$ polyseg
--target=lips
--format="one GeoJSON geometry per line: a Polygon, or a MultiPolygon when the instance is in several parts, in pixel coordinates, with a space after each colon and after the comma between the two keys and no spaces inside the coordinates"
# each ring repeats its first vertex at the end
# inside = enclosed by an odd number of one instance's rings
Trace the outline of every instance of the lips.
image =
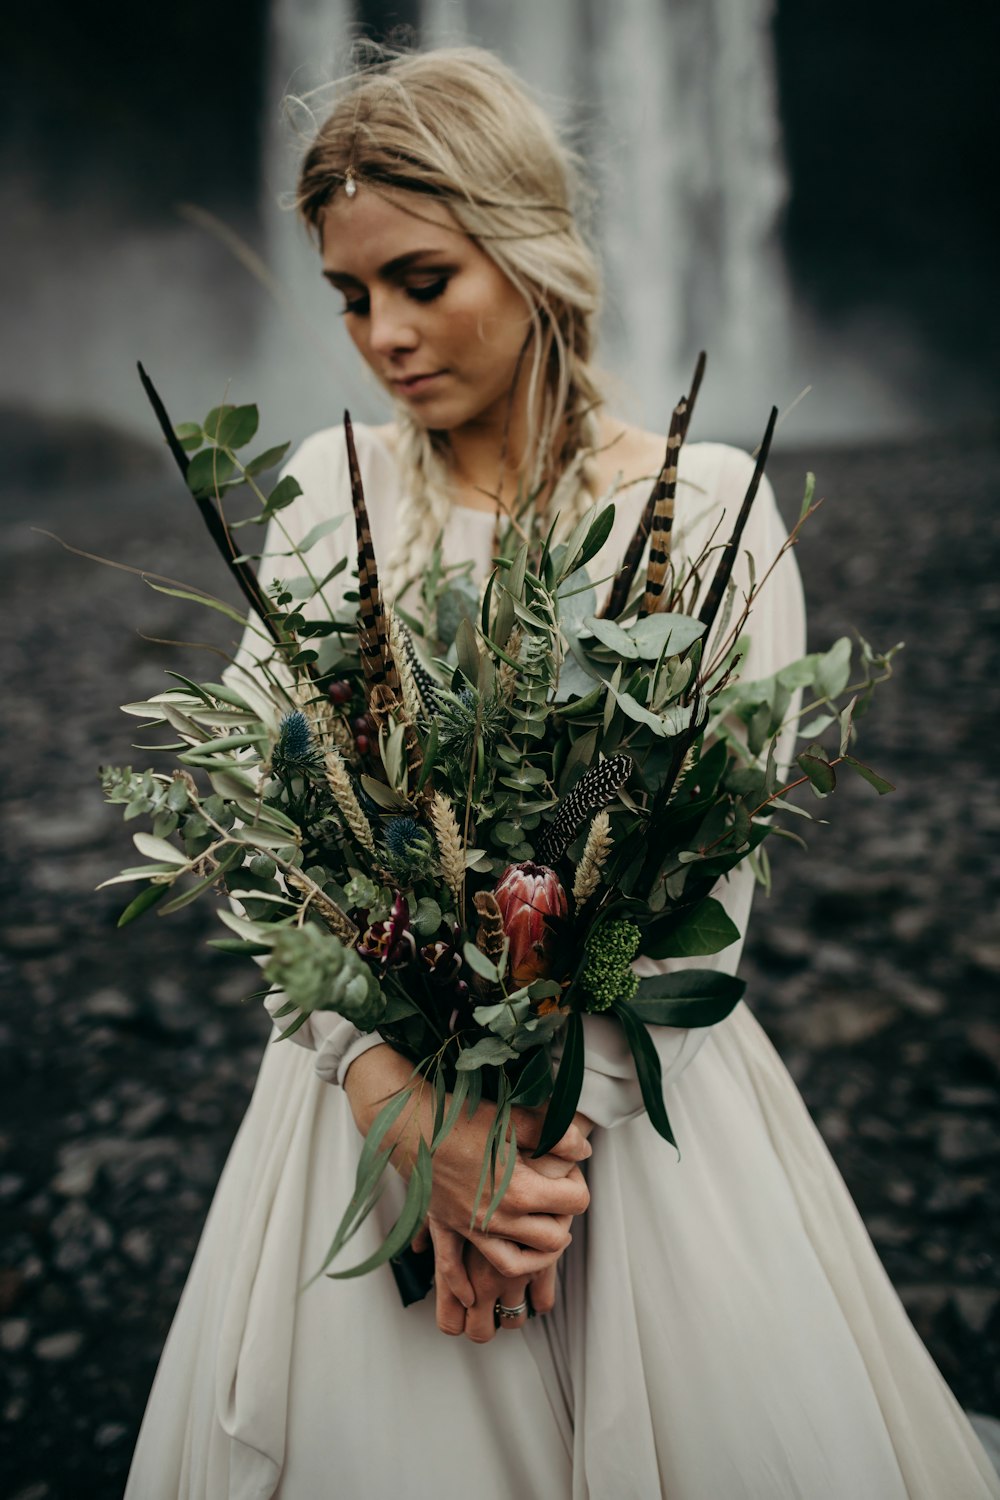
{"type": "Polygon", "coordinates": [[[393,379],[391,383],[396,391],[402,395],[409,396],[414,395],[428,388],[445,374],[445,371],[438,371],[419,374],[406,377],[393,379]]]}

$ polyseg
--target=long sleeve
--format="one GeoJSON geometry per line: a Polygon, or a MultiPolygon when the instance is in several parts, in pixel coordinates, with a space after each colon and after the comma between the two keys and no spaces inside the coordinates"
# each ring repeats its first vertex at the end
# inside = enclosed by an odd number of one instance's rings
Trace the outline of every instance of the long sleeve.
{"type": "MultiPolygon", "coordinates": [[[[304,493],[269,522],[261,550],[264,554],[287,552],[315,525],[348,506],[347,469],[342,434],[329,428],[305,439],[282,469],[279,477],[294,475],[304,493]]],[[[377,1033],[362,1033],[350,1022],[334,1012],[320,1011],[312,1013],[284,1045],[297,1044],[315,1052],[315,1072],[326,1082],[342,1084],[354,1059],[383,1040],[377,1033]]],[[[255,691],[255,665],[270,655],[270,638],[256,615],[251,615],[232,664],[223,671],[223,678],[234,690],[252,699],[255,691]]],[[[308,555],[310,563],[324,575],[344,554],[347,522],[342,527],[319,541],[308,555]]],[[[269,583],[273,577],[300,571],[296,558],[264,557],[260,565],[261,582],[269,583]]],[[[271,1016],[286,1003],[284,994],[274,990],[263,1002],[271,1016]]],[[[289,1023],[287,1016],[273,1025],[272,1042],[289,1023]]],[[[332,603],[337,585],[343,586],[344,574],[325,590],[332,603]]],[[[231,899],[232,908],[242,915],[239,902],[231,899]]]]}
{"type": "MultiPolygon", "coordinates": [[[[740,671],[746,681],[767,677],[802,655],[805,650],[805,614],[800,578],[795,560],[789,552],[781,559],[754,604],[749,623],[750,645],[740,671]]],[[[612,1127],[645,1113],[633,1059],[618,1022],[595,1014],[584,1018],[585,1072],[578,1110],[599,1126],[612,1127]]],[[[718,542],[727,538],[755,467],[751,458],[741,450],[717,444],[700,444],[694,451],[709,458],[715,478],[713,502],[700,514],[685,540],[685,554],[694,557],[715,527],[718,542]]],[[[635,969],[642,976],[697,966],[735,974],[741,956],[755,887],[753,873],[745,863],[719,881],[714,893],[740,931],[740,939],[718,954],[692,960],[636,960],[635,969]]],[[[753,557],[760,580],[787,538],[770,484],[765,478],[755,501],[734,573],[738,591],[749,588],[748,551],[753,557]]],[[[659,1054],[666,1091],[696,1055],[711,1028],[675,1028],[652,1025],[648,1029],[659,1054]]],[[[796,732],[792,726],[779,743],[779,762],[790,761],[796,732]]],[[[698,473],[698,483],[713,488],[698,473]]]]}

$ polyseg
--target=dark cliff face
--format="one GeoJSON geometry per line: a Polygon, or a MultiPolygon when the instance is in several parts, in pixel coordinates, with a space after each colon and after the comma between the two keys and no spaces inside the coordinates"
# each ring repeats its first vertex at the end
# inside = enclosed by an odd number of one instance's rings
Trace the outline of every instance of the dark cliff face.
{"type": "Polygon", "coordinates": [[[833,317],[871,306],[902,314],[943,358],[972,362],[972,373],[998,378],[998,320],[992,284],[995,149],[998,109],[994,75],[1000,36],[1000,10],[972,0],[959,0],[945,12],[926,3],[867,3],[863,0],[780,0],[774,28],[786,157],[793,187],[785,225],[785,245],[797,284],[817,311],[833,317]]]}
{"type": "Polygon", "coordinates": [[[260,149],[260,100],[267,34],[267,0],[246,0],[238,7],[204,5],[200,0],[177,0],[154,8],[138,27],[136,7],[125,0],[102,0],[100,7],[55,2],[43,6],[15,6],[4,22],[5,51],[14,62],[0,99],[0,135],[6,172],[11,172],[15,155],[43,201],[82,205],[94,197],[103,206],[116,201],[134,218],[147,221],[166,220],[176,200],[196,197],[223,206],[242,206],[255,199],[260,149]]]}

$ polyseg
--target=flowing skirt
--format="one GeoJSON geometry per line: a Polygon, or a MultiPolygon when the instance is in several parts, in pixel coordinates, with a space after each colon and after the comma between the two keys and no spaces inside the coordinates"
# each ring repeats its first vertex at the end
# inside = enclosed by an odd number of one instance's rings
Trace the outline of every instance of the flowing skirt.
{"type": "MultiPolygon", "coordinates": [[[[641,1118],[595,1134],[587,1171],[593,1199],[561,1264],[558,1304],[552,1313],[483,1346],[443,1336],[435,1326],[433,1298],[404,1310],[388,1268],[353,1282],[321,1278],[299,1296],[298,1289],[318,1269],[352,1187],[360,1141],[343,1091],[316,1078],[309,1052],[286,1042],[268,1045],[251,1102],[224,1169],[155,1379],[132,1464],[125,1500],[356,1500],[408,1494],[418,1500],[657,1500],[998,1500],[1000,1482],[971,1426],[912,1327],[794,1083],[750,1011],[740,1003],[671,1087],[668,1103],[682,1159],[641,1118]]],[[[374,1249],[401,1203],[402,1183],[393,1173],[385,1198],[345,1252],[345,1266],[374,1249]]]]}

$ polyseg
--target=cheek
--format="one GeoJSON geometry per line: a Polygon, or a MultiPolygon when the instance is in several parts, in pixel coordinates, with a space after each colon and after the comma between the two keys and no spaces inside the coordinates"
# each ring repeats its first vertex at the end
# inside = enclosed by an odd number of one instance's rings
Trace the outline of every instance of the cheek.
{"type": "Polygon", "coordinates": [[[456,297],[448,311],[448,335],[455,343],[464,345],[469,354],[477,351],[490,361],[516,359],[530,327],[530,316],[522,299],[514,293],[505,281],[499,290],[490,278],[476,286],[470,285],[460,298],[456,297]]]}

